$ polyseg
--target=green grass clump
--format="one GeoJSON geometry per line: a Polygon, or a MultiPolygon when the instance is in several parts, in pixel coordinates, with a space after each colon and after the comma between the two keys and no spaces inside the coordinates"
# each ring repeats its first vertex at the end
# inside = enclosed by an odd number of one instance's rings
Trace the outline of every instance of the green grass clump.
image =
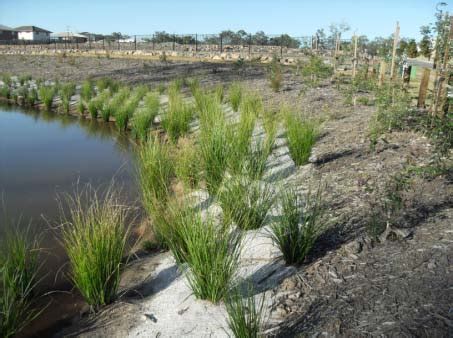
{"type": "Polygon", "coordinates": [[[31,75],[23,75],[19,77],[19,82],[21,86],[23,86],[32,79],[31,75]]]}
{"type": "Polygon", "coordinates": [[[153,229],[158,241],[163,244],[165,236],[161,229],[166,227],[166,206],[171,193],[171,182],[174,175],[174,162],[168,145],[162,143],[156,138],[148,141],[140,147],[137,156],[137,160],[138,178],[142,202],[145,209],[153,222],[153,229]]]}
{"type": "Polygon", "coordinates": [[[117,112],[118,109],[122,106],[123,102],[127,99],[130,94],[130,92],[129,88],[125,87],[123,87],[115,93],[113,97],[109,100],[105,102],[101,108],[100,112],[102,119],[106,122],[110,121],[109,120],[110,116],[115,116],[117,112]]]}
{"type": "Polygon", "coordinates": [[[28,93],[28,95],[26,99],[26,104],[28,104],[30,106],[34,106],[38,100],[38,93],[36,89],[35,88],[31,88],[28,93]]]}
{"type": "Polygon", "coordinates": [[[5,85],[4,85],[0,87],[0,96],[7,99],[10,99],[11,95],[11,90],[9,86],[5,85]]]}
{"type": "Polygon", "coordinates": [[[234,231],[231,232],[227,229],[222,229],[216,226],[212,220],[208,219],[203,221],[200,214],[196,214],[182,229],[181,234],[186,247],[187,253],[184,260],[187,264],[187,268],[186,275],[190,286],[196,298],[208,300],[214,303],[218,302],[226,296],[234,278],[237,272],[241,247],[241,236],[240,232],[234,231]]]}
{"type": "Polygon", "coordinates": [[[189,139],[180,139],[179,147],[176,153],[175,160],[175,172],[176,176],[179,180],[183,182],[184,186],[190,188],[195,188],[200,180],[200,173],[202,169],[200,161],[200,157],[198,149],[198,145],[193,142],[189,139]]]}
{"type": "Polygon", "coordinates": [[[282,85],[283,78],[282,67],[280,61],[276,58],[278,57],[274,56],[268,68],[268,75],[271,87],[274,92],[278,92],[280,89],[282,85]]]}
{"type": "Polygon", "coordinates": [[[109,78],[101,78],[96,81],[96,87],[100,93],[106,89],[108,89],[113,93],[114,93],[118,90],[120,86],[119,82],[109,78]]]}
{"type": "Polygon", "coordinates": [[[230,85],[229,92],[229,100],[234,111],[237,112],[241,103],[242,98],[242,94],[243,88],[240,83],[236,82],[234,82],[230,85]]]}
{"type": "Polygon", "coordinates": [[[130,96],[124,103],[115,113],[115,118],[116,126],[121,130],[126,130],[128,125],[129,120],[133,115],[139,104],[141,100],[148,90],[146,86],[140,86],[135,88],[132,92],[130,96]]]}
{"type": "Polygon", "coordinates": [[[318,124],[314,121],[308,119],[304,121],[293,113],[288,111],[285,115],[286,138],[288,142],[288,146],[291,157],[297,166],[299,166],[307,163],[313,146],[315,143],[318,136],[318,124]]]}
{"type": "Polygon", "coordinates": [[[109,90],[105,90],[93,98],[88,102],[87,109],[93,119],[97,119],[98,115],[102,108],[105,103],[109,99],[110,95],[110,91],[109,90]]]}
{"type": "Polygon", "coordinates": [[[160,95],[164,94],[166,89],[166,88],[165,84],[161,83],[157,86],[157,88],[156,89],[159,94],[160,95]]]}
{"type": "Polygon", "coordinates": [[[80,292],[88,304],[95,310],[102,306],[110,303],[115,299],[119,285],[121,272],[123,265],[122,261],[126,251],[126,246],[130,232],[127,223],[128,208],[123,205],[111,186],[102,197],[92,188],[88,187],[81,192],[66,198],[66,202],[69,209],[69,216],[63,215],[65,226],[62,231],[62,242],[68,256],[71,270],[70,274],[73,284],[80,292]]]}
{"type": "Polygon", "coordinates": [[[80,95],[81,99],[87,102],[93,98],[94,94],[94,87],[92,81],[86,80],[82,83],[82,85],[80,91],[80,95]]]}
{"type": "Polygon", "coordinates": [[[200,83],[198,78],[186,78],[185,82],[190,91],[193,96],[195,96],[198,91],[200,90],[200,83]]]}
{"type": "Polygon", "coordinates": [[[225,121],[219,120],[213,123],[210,127],[202,128],[199,138],[199,148],[202,161],[204,178],[205,178],[207,190],[211,195],[215,195],[223,179],[225,171],[230,161],[230,146],[231,134],[225,121]]]}
{"type": "Polygon", "coordinates": [[[11,76],[8,74],[2,74],[2,81],[4,85],[9,87],[10,85],[11,87],[12,81],[11,76]]]}
{"type": "Polygon", "coordinates": [[[39,97],[41,101],[44,105],[45,109],[49,111],[52,107],[53,100],[56,93],[55,87],[53,86],[44,86],[46,85],[39,87],[39,97]]]}
{"type": "Polygon", "coordinates": [[[238,287],[231,290],[225,300],[225,304],[228,316],[228,325],[235,338],[236,337],[251,338],[256,338],[260,337],[260,332],[262,328],[264,317],[264,296],[257,302],[250,287],[246,296],[242,295],[238,287]]]}
{"type": "Polygon", "coordinates": [[[75,84],[73,83],[67,83],[59,87],[59,95],[61,100],[63,111],[67,113],[69,112],[70,103],[71,97],[75,94],[76,88],[75,84]]]}
{"type": "Polygon", "coordinates": [[[220,103],[222,103],[224,99],[224,89],[223,85],[220,84],[216,86],[214,90],[214,94],[217,99],[220,103]]]}
{"type": "Polygon", "coordinates": [[[193,105],[186,103],[180,94],[176,92],[172,92],[169,96],[169,100],[167,112],[163,115],[162,122],[162,127],[167,133],[171,141],[174,143],[178,140],[179,137],[184,135],[188,133],[190,129],[190,122],[192,121],[194,114],[194,110],[193,105]]]}
{"type": "Polygon", "coordinates": [[[29,230],[23,231],[16,229],[8,232],[2,239],[0,249],[0,335],[3,337],[10,337],[14,336],[39,315],[39,312],[32,308],[33,297],[38,281],[37,275],[39,271],[38,257],[39,249],[39,242],[35,239],[31,238],[29,230]]]}
{"type": "Polygon", "coordinates": [[[282,214],[280,220],[270,225],[270,236],[275,244],[279,247],[287,264],[301,264],[314,245],[320,230],[320,222],[322,214],[321,203],[321,192],[319,189],[315,196],[309,196],[304,211],[304,206],[301,199],[301,196],[290,188],[283,192],[280,200],[282,214]]]}
{"type": "Polygon", "coordinates": [[[77,108],[78,112],[82,115],[84,115],[86,109],[86,105],[84,101],[85,100],[80,99],[77,104],[77,108]]]}
{"type": "Polygon", "coordinates": [[[257,117],[264,113],[264,107],[263,103],[262,98],[258,93],[252,93],[248,93],[247,94],[243,96],[240,107],[241,114],[251,114],[257,117]]]}
{"type": "Polygon", "coordinates": [[[274,193],[269,185],[263,182],[249,180],[245,178],[233,177],[225,181],[218,195],[218,199],[224,213],[225,221],[227,224],[234,222],[240,228],[246,230],[258,229],[263,226],[274,201],[274,193]]]}
{"type": "Polygon", "coordinates": [[[148,133],[151,126],[156,115],[151,111],[144,108],[139,108],[134,114],[131,120],[132,135],[137,139],[144,141],[148,138],[148,133]]]}

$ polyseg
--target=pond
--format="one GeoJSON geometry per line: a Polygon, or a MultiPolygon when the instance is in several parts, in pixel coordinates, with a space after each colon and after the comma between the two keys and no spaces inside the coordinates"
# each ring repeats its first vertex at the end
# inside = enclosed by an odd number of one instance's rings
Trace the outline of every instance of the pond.
{"type": "Polygon", "coordinates": [[[132,145],[125,136],[118,133],[114,125],[50,113],[24,110],[15,106],[0,105],[0,196],[2,200],[0,207],[0,235],[5,229],[5,213],[11,224],[16,227],[20,218],[22,227],[30,226],[33,232],[40,234],[42,247],[45,253],[45,270],[49,281],[55,277],[55,273],[64,262],[65,258],[57,240],[54,227],[58,225],[60,217],[57,199],[62,199],[64,195],[74,193],[75,189],[89,183],[95,188],[101,189],[109,185],[112,179],[121,187],[127,202],[133,203],[137,198],[137,188],[135,183],[132,153],[132,145]]]}

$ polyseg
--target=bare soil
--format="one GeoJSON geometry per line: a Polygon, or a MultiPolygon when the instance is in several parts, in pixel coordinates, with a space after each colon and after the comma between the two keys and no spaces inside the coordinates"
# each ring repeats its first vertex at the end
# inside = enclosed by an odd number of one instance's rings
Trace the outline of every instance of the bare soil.
{"type": "MultiPolygon", "coordinates": [[[[319,239],[311,255],[301,267],[287,269],[279,258],[273,258],[261,267],[267,277],[257,282],[260,293],[265,293],[270,300],[266,336],[401,336],[444,337],[453,336],[453,198],[452,171],[432,179],[417,177],[406,192],[403,213],[379,241],[371,238],[368,231],[373,203],[373,189],[382,188],[389,179],[409,165],[422,166],[432,162],[432,145],[429,139],[420,133],[411,131],[394,132],[379,141],[375,150],[371,150],[368,138],[368,126],[376,107],[359,105],[349,106],[345,104],[343,95],[329,82],[305,92],[303,84],[289,68],[285,72],[283,89],[274,94],[269,87],[264,66],[252,64],[237,68],[234,64],[220,64],[177,62],[165,63],[123,59],[76,58],[74,65],[56,58],[40,56],[1,56],[0,71],[16,75],[27,74],[38,77],[79,81],[89,77],[111,77],[131,84],[167,82],[180,76],[198,76],[204,84],[227,83],[233,80],[242,80],[250,88],[261,92],[269,106],[279,103],[286,103],[304,113],[321,117],[326,120],[308,165],[296,169],[287,156],[281,156],[283,169],[276,176],[306,190],[309,182],[321,178],[325,182],[326,230],[319,239]]],[[[70,326],[55,335],[122,336],[132,334],[143,335],[152,331],[139,330],[144,325],[154,326],[154,318],[146,318],[146,311],[138,300],[127,293],[96,317],[84,315],[70,326]]],[[[135,289],[149,300],[162,294],[169,284],[158,286],[146,281],[160,263],[157,256],[145,256],[133,262],[126,273],[123,285],[126,289],[135,289]]],[[[170,284],[179,277],[177,270],[167,270],[170,284]]]]}

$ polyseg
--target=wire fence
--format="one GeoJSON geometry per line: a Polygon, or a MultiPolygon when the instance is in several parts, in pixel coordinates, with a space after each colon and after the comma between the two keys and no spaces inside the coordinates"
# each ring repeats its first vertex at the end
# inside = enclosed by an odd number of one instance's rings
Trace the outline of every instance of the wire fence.
{"type": "MultiPolygon", "coordinates": [[[[325,51],[331,51],[335,49],[336,42],[331,39],[321,39],[315,36],[293,37],[285,34],[279,35],[271,35],[247,34],[230,36],[221,34],[170,34],[163,32],[147,35],[136,35],[118,38],[90,35],[85,38],[78,35],[74,37],[70,34],[66,37],[52,38],[38,41],[22,40],[0,40],[0,46],[4,49],[12,45],[16,48],[31,49],[96,51],[137,51],[150,52],[154,51],[167,52],[212,53],[224,53],[228,52],[252,55],[258,53],[278,54],[287,56],[300,54],[310,50],[325,51]]],[[[342,49],[347,50],[351,48],[351,40],[345,39],[340,41],[342,49]]]]}

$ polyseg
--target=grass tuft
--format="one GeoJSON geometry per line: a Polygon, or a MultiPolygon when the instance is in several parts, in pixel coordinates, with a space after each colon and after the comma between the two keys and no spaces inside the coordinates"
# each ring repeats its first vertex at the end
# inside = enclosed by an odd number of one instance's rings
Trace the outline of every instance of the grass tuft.
{"type": "Polygon", "coordinates": [[[47,111],[51,110],[54,97],[56,93],[55,87],[53,86],[44,86],[46,85],[39,87],[39,97],[47,111]]]}
{"type": "Polygon", "coordinates": [[[122,261],[126,251],[126,245],[129,235],[129,228],[126,224],[128,212],[128,208],[122,205],[118,197],[119,193],[110,187],[102,197],[92,187],[88,186],[73,196],[67,196],[66,203],[69,209],[69,217],[62,213],[65,226],[62,231],[62,242],[69,258],[71,270],[71,279],[74,285],[80,292],[88,304],[95,310],[102,306],[110,303],[115,299],[119,284],[121,271],[123,265],[122,261]]]}
{"type": "Polygon", "coordinates": [[[195,188],[200,180],[200,173],[202,169],[200,161],[200,157],[198,145],[191,140],[182,138],[179,141],[179,147],[176,153],[175,164],[175,170],[176,176],[179,180],[183,182],[184,186],[190,188],[195,188]]]}
{"type": "Polygon", "coordinates": [[[8,231],[2,239],[0,249],[0,335],[3,337],[13,337],[34,319],[39,315],[39,312],[32,308],[33,297],[38,281],[37,275],[39,270],[38,259],[39,247],[39,243],[36,239],[32,239],[28,228],[24,231],[16,229],[8,231]]]}
{"type": "Polygon", "coordinates": [[[281,208],[282,214],[280,220],[272,224],[270,228],[270,236],[275,244],[279,247],[287,264],[301,264],[313,246],[319,233],[322,213],[321,204],[321,192],[320,188],[314,196],[309,195],[306,205],[302,204],[301,196],[291,189],[287,189],[282,193],[281,200],[281,208]]]}
{"type": "Polygon", "coordinates": [[[240,83],[236,82],[234,82],[230,85],[229,92],[229,100],[234,111],[237,112],[241,103],[242,97],[242,93],[243,89],[240,83]]]}
{"type": "Polygon", "coordinates": [[[318,124],[312,120],[308,120],[302,121],[302,119],[291,112],[287,112],[285,115],[285,119],[286,135],[288,143],[288,146],[291,157],[297,166],[299,166],[307,163],[311,153],[312,148],[315,143],[318,136],[318,124]]]}
{"type": "Polygon", "coordinates": [[[245,178],[233,177],[225,181],[218,195],[218,199],[224,213],[224,219],[227,224],[234,222],[240,229],[247,230],[257,229],[263,226],[267,218],[267,216],[274,202],[274,193],[269,184],[262,182],[249,180],[245,178]]]}
{"type": "Polygon", "coordinates": [[[174,143],[178,140],[179,137],[188,133],[190,129],[190,122],[192,121],[194,114],[194,110],[193,105],[184,102],[184,100],[179,92],[178,92],[173,89],[169,89],[170,93],[169,96],[168,111],[163,115],[162,122],[162,127],[167,133],[171,141],[174,143]]]}
{"type": "Polygon", "coordinates": [[[243,297],[239,289],[237,287],[231,290],[225,300],[225,304],[228,317],[228,325],[234,337],[255,338],[260,337],[260,332],[262,328],[264,316],[264,295],[258,302],[253,295],[253,291],[250,286],[245,297],[243,297]]]}

